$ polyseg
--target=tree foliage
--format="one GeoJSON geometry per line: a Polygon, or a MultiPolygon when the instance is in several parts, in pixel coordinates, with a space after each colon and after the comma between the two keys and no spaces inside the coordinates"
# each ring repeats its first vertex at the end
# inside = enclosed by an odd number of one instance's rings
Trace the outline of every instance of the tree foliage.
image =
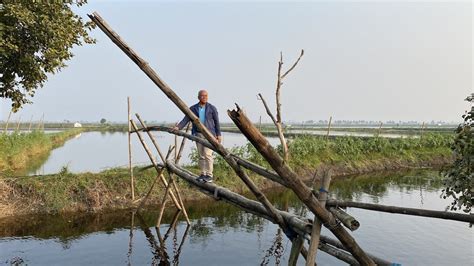
{"type": "MultiPolygon", "coordinates": [[[[456,128],[456,137],[452,147],[455,158],[454,163],[449,167],[443,171],[445,178],[444,183],[446,187],[443,191],[443,197],[446,198],[451,197],[454,199],[450,206],[451,210],[461,209],[465,212],[470,212],[472,208],[474,200],[474,136],[473,132],[474,122],[474,106],[471,106],[471,110],[462,116],[463,122],[456,128]]],[[[465,100],[471,103],[474,103],[474,93],[465,100]]]]}
{"type": "Polygon", "coordinates": [[[38,1],[34,2],[24,1],[1,1],[0,8],[0,97],[12,100],[12,108],[15,112],[24,105],[31,102],[30,97],[33,97],[37,88],[42,87],[47,79],[47,75],[56,73],[66,66],[65,62],[73,57],[71,49],[74,45],[79,45],[96,42],[87,34],[93,27],[92,22],[83,22],[82,18],[74,13],[71,9],[73,5],[82,6],[86,1],[38,1]]]}

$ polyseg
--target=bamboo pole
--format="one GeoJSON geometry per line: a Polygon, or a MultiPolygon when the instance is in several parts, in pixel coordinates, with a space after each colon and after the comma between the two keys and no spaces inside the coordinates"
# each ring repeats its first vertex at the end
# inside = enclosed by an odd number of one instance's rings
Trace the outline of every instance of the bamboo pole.
{"type": "MultiPolygon", "coordinates": [[[[150,150],[144,141],[142,136],[141,135],[137,130],[138,129],[134,121],[132,120],[130,120],[130,122],[135,131],[137,131],[137,135],[148,156],[156,170],[159,173],[161,172],[159,167],[158,167],[157,163],[150,150]]],[[[171,197],[173,201],[173,202],[178,209],[181,209],[181,207],[175,196],[173,192],[171,192],[171,197]]],[[[160,178],[165,187],[169,185],[168,184],[163,175],[159,174],[159,175],[160,176],[156,178],[160,178]]]]}
{"type": "Polygon", "coordinates": [[[352,231],[353,231],[357,230],[360,226],[360,223],[352,216],[345,212],[339,208],[332,207],[328,207],[329,211],[340,221],[341,221],[344,226],[352,231]]]}
{"type": "Polygon", "coordinates": [[[329,138],[329,135],[331,127],[332,117],[333,116],[330,116],[329,123],[328,122],[328,127],[326,137],[326,142],[329,138]]]}
{"type": "Polygon", "coordinates": [[[10,110],[7,120],[6,121],[4,133],[5,132],[6,135],[8,129],[8,125],[11,117],[12,111],[10,110]]]}
{"type": "MultiPolygon", "coordinates": [[[[153,189],[157,182],[157,180],[161,178],[164,179],[163,172],[166,169],[163,167],[157,172],[157,176],[154,180],[150,188],[143,199],[141,201],[138,207],[137,206],[137,211],[143,207],[149,196],[150,196],[153,189]]],[[[172,151],[171,146],[166,156],[166,158],[168,158],[172,151]]],[[[166,186],[167,189],[169,186],[169,182],[168,181],[168,186],[166,186]]],[[[165,194],[165,199],[167,195],[168,194],[165,194]]]]}
{"type": "Polygon", "coordinates": [[[31,130],[31,128],[33,119],[33,115],[31,115],[31,116],[28,129],[29,133],[31,130]]]}
{"type": "MultiPolygon", "coordinates": [[[[170,175],[170,181],[172,181],[165,186],[167,186],[171,183],[172,187],[176,193],[178,200],[180,206],[181,206],[180,210],[182,210],[188,224],[190,224],[190,221],[183,203],[183,201],[181,197],[180,192],[171,174],[170,175]]],[[[159,146],[156,142],[156,141],[154,137],[150,132],[151,131],[146,131],[148,135],[159,154],[161,158],[163,163],[166,165],[167,158],[164,158],[160,150],[159,146]]],[[[135,114],[135,115],[139,121],[143,128],[147,128],[146,124],[144,122],[140,117],[138,113],[135,114]]],[[[175,152],[175,160],[176,162],[177,155],[175,152]]],[[[175,145],[174,150],[176,151],[177,147],[175,145]]],[[[175,142],[176,144],[177,140],[175,137],[175,142]]]]}
{"type": "Polygon", "coordinates": [[[134,177],[132,165],[132,155],[131,136],[131,125],[130,121],[132,120],[131,115],[131,110],[130,97],[127,97],[127,101],[128,119],[128,145],[129,165],[130,181],[131,197],[133,202],[135,199],[134,179],[134,177]]]}
{"type": "Polygon", "coordinates": [[[210,143],[220,151],[220,153],[225,154],[224,158],[259,201],[261,201],[267,209],[274,217],[278,224],[284,227],[284,222],[281,216],[279,216],[275,208],[268,200],[265,196],[255,185],[244,171],[240,167],[231,156],[226,156],[230,154],[215,138],[207,128],[202,124],[197,116],[190,110],[188,106],[158,75],[151,67],[122,40],[118,34],[113,31],[110,27],[100,16],[97,12],[88,15],[95,24],[141,69],[184,114],[189,117],[191,121],[199,130],[210,143]]]}
{"type": "Polygon", "coordinates": [[[420,140],[423,136],[425,124],[424,120],[420,129],[420,140]]]}
{"type": "Polygon", "coordinates": [[[474,223],[474,214],[465,214],[442,211],[429,210],[412,208],[383,205],[367,203],[356,202],[348,201],[328,200],[327,205],[330,206],[336,206],[344,208],[357,208],[369,210],[400,214],[418,216],[436,218],[452,220],[460,221],[465,222],[474,223]]]}
{"type": "Polygon", "coordinates": [[[376,136],[379,137],[380,136],[383,123],[384,122],[380,122],[380,123],[376,136]]]}
{"type": "Polygon", "coordinates": [[[354,239],[341,225],[337,224],[333,215],[321,205],[313,195],[312,191],[303,182],[289,167],[273,148],[265,137],[254,126],[243,112],[237,104],[237,110],[228,111],[229,116],[241,131],[278,174],[282,178],[287,182],[289,186],[303,203],[320,219],[325,226],[349,249],[351,254],[356,258],[359,263],[367,265],[375,265],[371,258],[367,255],[354,239]]]}
{"type": "MultiPolygon", "coordinates": [[[[306,262],[307,266],[315,264],[317,251],[319,245],[319,241],[321,230],[321,222],[319,218],[315,215],[314,219],[310,242],[308,250],[308,256],[306,262]]],[[[332,176],[332,172],[330,171],[326,171],[322,178],[321,183],[320,194],[319,192],[318,200],[324,208],[328,197],[328,192],[332,176]]]]}
{"type": "Polygon", "coordinates": [[[16,130],[14,130],[18,132],[20,128],[21,118],[23,116],[20,115],[17,122],[16,130]]]}
{"type": "MultiPolygon", "coordinates": [[[[304,242],[304,238],[300,235],[298,235],[294,241],[292,243],[288,265],[291,266],[296,266],[299,255],[301,252],[303,248],[304,242]]],[[[315,263],[311,264],[314,265],[314,264],[315,263]]]]}

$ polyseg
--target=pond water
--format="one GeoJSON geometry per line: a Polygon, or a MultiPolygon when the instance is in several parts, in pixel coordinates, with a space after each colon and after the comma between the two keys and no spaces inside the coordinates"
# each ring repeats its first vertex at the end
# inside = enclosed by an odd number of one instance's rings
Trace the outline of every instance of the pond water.
{"type": "MultiPolygon", "coordinates": [[[[125,211],[97,214],[78,213],[70,215],[30,216],[0,219],[0,263],[15,263],[33,265],[159,265],[179,264],[186,265],[286,265],[291,245],[289,241],[274,224],[221,202],[208,200],[186,204],[192,223],[188,229],[181,216],[174,227],[167,233],[174,214],[171,209],[165,213],[164,221],[158,231],[154,227],[158,214],[155,210],[142,211],[140,215],[125,211]],[[164,241],[160,242],[160,237],[165,237],[164,241]]],[[[363,249],[379,257],[405,265],[471,265],[474,261],[473,232],[467,223],[437,219],[376,212],[351,208],[347,211],[359,220],[361,227],[352,234],[363,249]]],[[[425,171],[404,173],[368,175],[336,180],[331,184],[330,195],[335,198],[409,207],[443,210],[450,203],[440,198],[441,182],[436,172],[425,171]]],[[[291,192],[287,190],[276,190],[268,194],[271,201],[280,209],[287,209],[293,213],[311,216],[291,192]]],[[[317,258],[318,265],[345,265],[340,261],[319,250],[317,258]]],[[[323,227],[323,235],[331,236],[330,232],[323,227]]],[[[297,265],[305,265],[301,257],[297,265]]]]}
{"type": "MultiPolygon", "coordinates": [[[[117,132],[84,132],[72,139],[67,141],[64,146],[53,150],[44,163],[39,167],[30,171],[29,174],[40,175],[58,173],[64,166],[68,167],[70,172],[99,172],[108,168],[119,167],[128,167],[128,138],[127,133],[117,132]]],[[[132,161],[133,165],[144,164],[150,164],[150,161],[146,153],[136,135],[132,135],[132,161]]],[[[223,145],[228,148],[238,145],[244,145],[248,142],[242,134],[231,133],[223,132],[223,145]]],[[[174,145],[174,135],[161,132],[155,132],[153,133],[163,153],[168,150],[169,145],[174,145]]],[[[188,156],[195,147],[195,143],[186,140],[182,156],[180,162],[185,165],[191,162],[188,156]]],[[[152,143],[146,134],[142,134],[148,146],[157,157],[157,154],[152,143]]],[[[268,138],[269,142],[273,145],[279,144],[279,138],[268,138]]],[[[181,142],[181,138],[178,138],[178,146],[181,142]]]]}

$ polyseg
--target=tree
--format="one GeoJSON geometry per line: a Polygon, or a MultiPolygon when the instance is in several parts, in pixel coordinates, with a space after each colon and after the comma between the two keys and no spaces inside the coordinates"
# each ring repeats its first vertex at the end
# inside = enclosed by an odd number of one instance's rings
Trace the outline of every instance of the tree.
{"type": "Polygon", "coordinates": [[[15,112],[25,104],[31,103],[30,97],[34,96],[37,88],[42,87],[47,79],[47,75],[56,73],[66,66],[65,62],[73,57],[71,49],[74,45],[81,45],[85,43],[96,43],[87,33],[94,27],[92,22],[83,22],[81,17],[73,13],[71,9],[73,2],[78,7],[83,5],[87,1],[38,1],[33,3],[28,1],[1,1],[0,10],[0,97],[12,100],[12,108],[15,112]]]}
{"type": "Polygon", "coordinates": [[[443,198],[451,197],[454,199],[450,206],[451,210],[463,209],[464,212],[470,212],[474,202],[474,136],[473,132],[474,126],[474,106],[472,106],[474,102],[474,93],[465,100],[471,103],[471,109],[471,110],[462,116],[463,122],[456,128],[456,136],[452,148],[454,154],[455,160],[453,164],[442,171],[445,176],[444,183],[446,187],[443,191],[443,198]]]}
{"type": "Polygon", "coordinates": [[[104,118],[103,117],[100,121],[101,124],[105,124],[106,123],[106,119],[104,118]]]}

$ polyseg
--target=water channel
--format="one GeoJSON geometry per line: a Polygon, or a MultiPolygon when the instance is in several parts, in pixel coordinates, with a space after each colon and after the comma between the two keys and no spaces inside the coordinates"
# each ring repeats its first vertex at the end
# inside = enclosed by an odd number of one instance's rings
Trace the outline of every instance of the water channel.
{"type": "MultiPolygon", "coordinates": [[[[157,265],[164,261],[186,265],[286,265],[291,245],[286,237],[278,233],[277,227],[265,220],[244,212],[225,203],[209,200],[187,204],[192,223],[187,232],[184,220],[180,216],[175,230],[171,230],[161,245],[154,225],[158,215],[155,209],[142,211],[140,215],[125,211],[95,214],[77,213],[69,215],[48,215],[17,217],[0,219],[0,264],[37,265],[157,265]]],[[[361,227],[351,234],[365,250],[382,258],[406,265],[471,265],[474,261],[474,230],[466,223],[437,219],[376,212],[349,208],[348,212],[359,220],[361,227]]],[[[443,210],[450,202],[439,197],[442,185],[436,170],[383,174],[375,174],[335,180],[331,185],[330,195],[335,198],[399,206],[443,210]]],[[[279,209],[287,208],[293,213],[311,216],[291,192],[284,190],[274,190],[268,195],[279,209]]],[[[318,265],[345,265],[319,250],[317,260],[318,265]]],[[[164,222],[159,229],[161,238],[165,236],[173,217],[173,211],[166,212],[164,222]]],[[[323,229],[323,235],[332,236],[327,230],[323,229]]],[[[301,259],[297,265],[305,265],[301,259]]]]}

